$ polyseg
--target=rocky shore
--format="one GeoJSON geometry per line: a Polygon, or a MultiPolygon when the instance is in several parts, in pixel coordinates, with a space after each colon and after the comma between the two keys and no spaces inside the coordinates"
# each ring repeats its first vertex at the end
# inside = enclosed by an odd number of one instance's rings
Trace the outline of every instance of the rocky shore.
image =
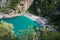
{"type": "Polygon", "coordinates": [[[49,30],[53,30],[51,25],[49,24],[48,23],[48,19],[46,18],[40,17],[42,16],[38,16],[31,14],[28,13],[24,15],[26,16],[37,22],[39,24],[43,26],[44,27],[50,28],[49,29],[49,30]]]}
{"type": "Polygon", "coordinates": [[[0,19],[7,18],[11,18],[22,15],[23,14],[15,13],[11,13],[7,14],[0,14],[0,19]]]}

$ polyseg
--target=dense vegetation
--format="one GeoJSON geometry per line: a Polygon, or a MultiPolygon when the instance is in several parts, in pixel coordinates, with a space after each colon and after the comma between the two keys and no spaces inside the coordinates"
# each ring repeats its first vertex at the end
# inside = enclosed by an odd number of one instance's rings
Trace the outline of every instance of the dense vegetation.
{"type": "Polygon", "coordinates": [[[28,10],[29,12],[34,14],[42,16],[47,18],[49,22],[49,24],[54,25],[54,26],[59,32],[60,30],[60,0],[34,0],[34,1],[28,10]],[[40,12],[37,11],[37,8],[41,9],[40,10],[40,12]],[[55,27],[55,26],[56,26],[57,27],[55,27]]]}
{"type": "Polygon", "coordinates": [[[21,0],[11,0],[9,8],[14,9],[15,9],[18,3],[20,3],[21,0]]]}
{"type": "MultiPolygon", "coordinates": [[[[34,1],[28,10],[29,12],[35,14],[35,15],[39,15],[48,18],[49,20],[48,20],[51,25],[54,25],[54,29],[56,29],[56,30],[49,30],[48,28],[43,28],[42,30],[41,28],[37,27],[33,29],[32,27],[28,28],[26,31],[25,30],[19,30],[19,32],[22,32],[23,34],[19,34],[19,36],[17,36],[18,35],[18,33],[14,34],[14,30],[13,30],[14,26],[11,24],[10,23],[7,23],[3,21],[0,23],[0,40],[60,40],[60,12],[59,11],[60,11],[60,0],[34,0],[34,1]],[[39,8],[40,9],[40,12],[37,11],[37,8],[39,8]],[[36,1],[38,1],[36,2],[36,1]],[[37,3],[37,2],[39,2],[37,3]],[[56,26],[56,27],[55,27],[56,26]]],[[[20,0],[12,0],[10,5],[9,5],[9,7],[3,7],[3,8],[0,8],[0,11],[6,13],[11,9],[15,10],[16,5],[19,3],[20,0]]]]}
{"type": "Polygon", "coordinates": [[[33,29],[33,26],[30,26],[26,31],[24,30],[20,30],[18,31],[23,33],[21,34],[15,33],[14,35],[14,29],[13,31],[14,26],[12,24],[4,22],[3,20],[0,24],[0,40],[60,40],[60,33],[57,31],[51,31],[47,28],[40,29],[42,28],[37,27],[33,29]],[[20,36],[17,36],[18,35],[20,36]]]}
{"type": "MultiPolygon", "coordinates": [[[[0,12],[7,13],[7,14],[12,10],[16,11],[16,10],[18,3],[22,0],[9,0],[10,2],[8,3],[11,3],[7,5],[9,6],[6,5],[2,7],[0,7],[0,12]]],[[[7,2],[8,2],[8,1],[7,0],[7,2]]]]}

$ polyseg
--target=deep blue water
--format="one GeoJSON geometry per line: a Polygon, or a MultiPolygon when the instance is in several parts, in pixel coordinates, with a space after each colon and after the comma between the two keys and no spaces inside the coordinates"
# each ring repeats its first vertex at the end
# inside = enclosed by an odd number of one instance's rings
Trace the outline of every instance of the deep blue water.
{"type": "MultiPolygon", "coordinates": [[[[17,16],[19,17],[9,18],[3,19],[3,21],[10,23],[12,23],[14,26],[14,31],[17,32],[19,31],[17,30],[26,30],[29,26],[33,25],[33,27],[41,26],[40,27],[42,26],[40,25],[36,22],[29,18],[25,16],[17,16]]],[[[0,19],[0,21],[1,21],[1,20],[0,19]]]]}

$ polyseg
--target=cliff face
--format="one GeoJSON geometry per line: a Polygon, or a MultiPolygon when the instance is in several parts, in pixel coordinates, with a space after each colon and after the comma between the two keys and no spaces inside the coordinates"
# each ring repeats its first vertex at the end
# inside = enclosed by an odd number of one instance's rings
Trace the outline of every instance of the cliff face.
{"type": "Polygon", "coordinates": [[[18,4],[18,8],[19,8],[21,12],[25,12],[29,7],[32,3],[34,1],[32,0],[24,0],[20,1],[20,3],[18,4]]]}
{"type": "MultiPolygon", "coordinates": [[[[17,4],[14,11],[18,12],[19,10],[20,12],[25,12],[29,7],[32,4],[33,0],[21,0],[20,3],[18,3],[18,5],[17,4]]],[[[0,7],[2,7],[3,8],[4,7],[4,8],[6,7],[6,8],[9,8],[9,6],[11,3],[12,0],[0,0],[0,7]]],[[[13,4],[13,3],[12,4],[13,4]]],[[[12,5],[13,6],[13,5],[12,5]]]]}
{"type": "Polygon", "coordinates": [[[0,7],[4,7],[9,6],[10,2],[10,0],[0,0],[0,7]]]}

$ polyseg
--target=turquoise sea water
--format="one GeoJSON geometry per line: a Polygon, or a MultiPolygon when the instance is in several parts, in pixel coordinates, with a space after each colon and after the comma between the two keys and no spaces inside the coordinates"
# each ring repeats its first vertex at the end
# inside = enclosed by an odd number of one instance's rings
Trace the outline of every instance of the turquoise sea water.
{"type": "MultiPolygon", "coordinates": [[[[17,30],[26,30],[29,26],[33,25],[33,27],[41,26],[40,27],[42,26],[38,24],[38,23],[31,19],[25,16],[17,16],[19,17],[9,18],[3,19],[3,21],[10,23],[12,23],[14,26],[14,31],[17,32],[19,31],[17,30]]],[[[0,21],[1,21],[1,20],[0,19],[0,21]]]]}

